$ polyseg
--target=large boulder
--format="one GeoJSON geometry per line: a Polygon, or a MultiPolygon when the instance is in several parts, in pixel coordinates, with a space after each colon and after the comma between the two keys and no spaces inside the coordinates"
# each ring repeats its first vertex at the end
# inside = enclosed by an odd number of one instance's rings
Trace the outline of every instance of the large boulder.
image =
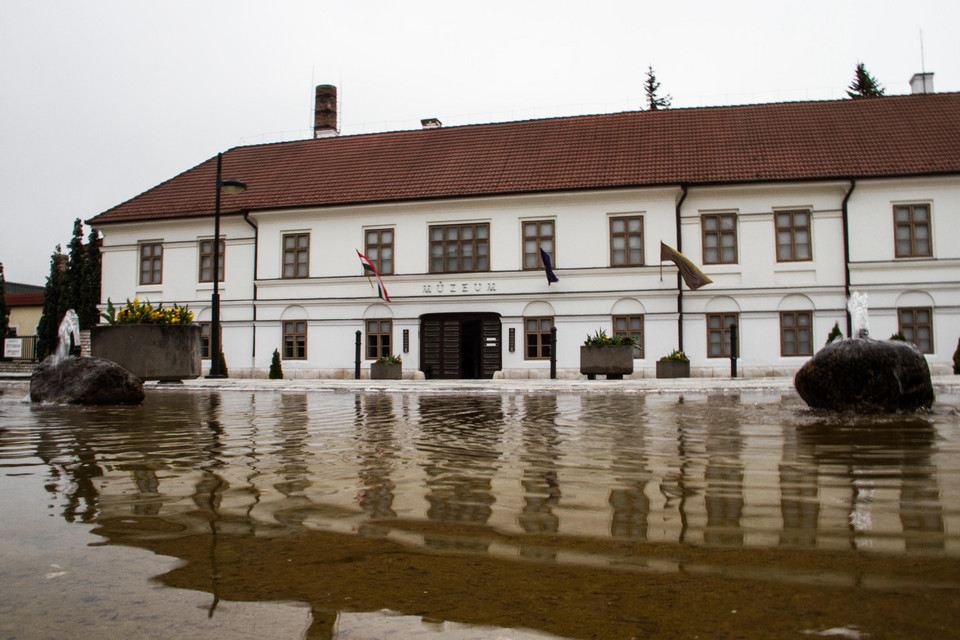
{"type": "Polygon", "coordinates": [[[58,360],[54,357],[49,357],[37,366],[31,378],[30,389],[30,397],[33,402],[45,402],[92,405],[115,404],[140,404],[144,398],[143,384],[141,380],[119,365],[111,361],[99,358],[83,357],[68,357],[58,360]]]}
{"type": "Polygon", "coordinates": [[[935,398],[928,366],[924,357],[914,345],[901,341],[879,341],[868,338],[836,340],[822,349],[799,370],[795,377],[795,386],[802,399],[812,408],[861,413],[885,413],[908,412],[931,407],[935,398]]]}

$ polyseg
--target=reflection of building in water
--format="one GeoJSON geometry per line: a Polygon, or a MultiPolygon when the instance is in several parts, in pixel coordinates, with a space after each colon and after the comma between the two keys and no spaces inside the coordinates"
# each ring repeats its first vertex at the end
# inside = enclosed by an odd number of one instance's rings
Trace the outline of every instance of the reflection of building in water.
{"type": "Polygon", "coordinates": [[[396,420],[393,411],[394,397],[389,394],[363,395],[357,394],[355,399],[357,443],[360,450],[358,456],[360,463],[359,477],[361,486],[356,499],[358,506],[373,519],[391,518],[397,515],[392,506],[394,499],[394,485],[391,479],[391,474],[396,464],[397,445],[394,434],[396,420]]]}
{"type": "MultiPolygon", "coordinates": [[[[523,412],[520,422],[523,447],[519,457],[522,467],[520,483],[523,491],[523,505],[517,522],[524,533],[539,534],[556,534],[559,529],[559,517],[553,512],[561,497],[561,489],[558,474],[558,463],[561,447],[561,439],[557,429],[557,397],[553,395],[525,395],[523,399],[523,412]]],[[[555,552],[534,548],[521,548],[520,552],[523,557],[538,559],[554,558],[555,552]]]]}
{"type": "Polygon", "coordinates": [[[611,414],[623,416],[624,422],[618,426],[613,435],[613,460],[611,471],[614,475],[609,495],[609,503],[613,511],[610,530],[611,535],[618,537],[629,537],[643,540],[647,539],[650,499],[645,492],[652,476],[646,466],[649,455],[646,435],[646,407],[643,397],[635,398],[624,396],[610,410],[611,414]]]}
{"type": "MultiPolygon", "coordinates": [[[[503,422],[502,397],[497,395],[462,397],[452,404],[449,398],[436,396],[424,396],[420,398],[420,433],[415,446],[425,456],[420,462],[426,475],[427,518],[433,521],[486,524],[490,518],[495,498],[492,489],[492,481],[497,472],[502,454],[503,422]]],[[[433,544],[442,544],[438,539],[433,544]]]]}
{"type": "Polygon", "coordinates": [[[744,538],[741,522],[744,506],[743,438],[740,432],[739,413],[739,397],[718,396],[709,398],[707,403],[717,406],[718,419],[707,422],[706,427],[707,434],[705,442],[707,461],[705,472],[705,502],[707,517],[704,541],[709,544],[733,545],[738,546],[743,544],[744,538]]]}
{"type": "MultiPolygon", "coordinates": [[[[213,521],[220,535],[274,535],[307,527],[341,532],[376,531],[363,526],[371,521],[427,522],[431,534],[404,539],[449,547],[439,534],[449,522],[460,539],[481,536],[462,532],[493,529],[507,533],[631,538],[651,542],[734,545],[960,551],[960,514],[943,502],[959,490],[956,458],[938,453],[938,430],[925,419],[896,417],[879,424],[854,425],[783,411],[775,401],[766,408],[745,398],[667,397],[616,394],[395,396],[387,394],[167,394],[161,412],[156,405],[130,409],[120,418],[106,410],[47,407],[37,414],[42,427],[36,442],[37,452],[50,468],[48,486],[66,520],[97,520],[160,516],[184,532],[208,532],[213,521]]],[[[484,550],[488,544],[467,541],[464,548],[484,550]]]]}

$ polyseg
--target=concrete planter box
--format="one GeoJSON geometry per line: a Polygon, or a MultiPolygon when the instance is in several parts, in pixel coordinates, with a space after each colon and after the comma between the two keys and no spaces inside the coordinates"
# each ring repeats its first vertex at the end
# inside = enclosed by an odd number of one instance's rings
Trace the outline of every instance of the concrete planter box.
{"type": "Polygon", "coordinates": [[[397,380],[402,379],[402,363],[385,363],[373,362],[370,366],[370,378],[373,380],[397,380]]]}
{"type": "Polygon", "coordinates": [[[199,378],[201,374],[200,325],[142,325],[104,325],[91,328],[91,355],[116,362],[142,380],[153,380],[168,381],[199,378]]]}
{"type": "Polygon", "coordinates": [[[689,361],[671,360],[660,360],[656,362],[656,378],[666,379],[669,378],[690,378],[690,365],[689,361]]]}
{"type": "Polygon", "coordinates": [[[634,370],[634,347],[630,345],[588,346],[580,346],[580,373],[585,375],[592,380],[598,375],[605,375],[607,379],[622,379],[624,375],[632,374],[634,370]]]}

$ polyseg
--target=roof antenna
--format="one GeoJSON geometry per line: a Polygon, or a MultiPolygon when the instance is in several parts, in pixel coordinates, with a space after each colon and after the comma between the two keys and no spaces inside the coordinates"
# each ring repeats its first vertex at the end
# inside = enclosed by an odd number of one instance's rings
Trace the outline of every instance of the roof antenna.
{"type": "Polygon", "coordinates": [[[920,31],[920,38],[921,60],[921,68],[923,73],[926,74],[925,67],[924,52],[923,37],[923,33],[921,28],[920,31]]]}

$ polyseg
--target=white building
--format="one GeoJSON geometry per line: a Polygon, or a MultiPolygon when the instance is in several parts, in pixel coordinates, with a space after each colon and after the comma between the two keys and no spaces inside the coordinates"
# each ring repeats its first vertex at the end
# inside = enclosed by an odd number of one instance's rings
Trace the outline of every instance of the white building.
{"type": "MultiPolygon", "coordinates": [[[[689,355],[694,376],[729,376],[729,324],[739,325],[738,369],[741,375],[792,374],[823,344],[835,323],[849,332],[846,299],[855,290],[869,294],[871,336],[885,338],[900,331],[924,351],[934,373],[949,373],[960,327],[960,94],[924,94],[850,100],[662,110],[450,127],[425,119],[423,129],[338,137],[332,87],[318,87],[317,136],[310,140],[233,148],[223,154],[223,176],[246,182],[246,193],[221,196],[223,348],[231,376],[265,376],[274,350],[281,351],[285,377],[353,377],[358,331],[363,373],[379,354],[402,355],[406,377],[547,377],[550,372],[550,326],[557,328],[556,361],[559,378],[579,376],[579,347],[588,334],[630,332],[639,339],[634,376],[654,376],[655,360],[679,347],[689,355]],[[714,282],[694,291],[681,284],[674,264],[660,260],[660,242],[681,251],[714,282]],[[378,267],[391,301],[381,300],[360,267],[358,249],[378,267]],[[548,284],[537,247],[549,253],[559,282],[548,284]]],[[[209,331],[217,158],[213,158],[90,220],[103,235],[103,299],[188,304],[209,331]]]]}

